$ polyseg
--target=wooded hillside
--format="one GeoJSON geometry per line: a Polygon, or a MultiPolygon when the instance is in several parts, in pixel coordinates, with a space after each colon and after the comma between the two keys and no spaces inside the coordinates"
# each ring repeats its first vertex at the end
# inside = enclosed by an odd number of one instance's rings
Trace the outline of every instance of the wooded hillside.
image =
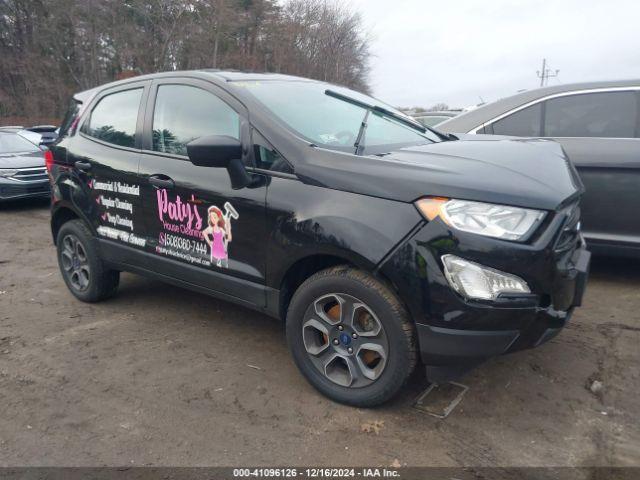
{"type": "Polygon", "coordinates": [[[0,0],[0,124],[15,123],[33,123],[60,116],[66,107],[70,94],[120,78],[159,71],[205,68],[233,69],[285,73],[321,79],[367,92],[369,44],[359,13],[335,0],[141,0],[0,0]]]}

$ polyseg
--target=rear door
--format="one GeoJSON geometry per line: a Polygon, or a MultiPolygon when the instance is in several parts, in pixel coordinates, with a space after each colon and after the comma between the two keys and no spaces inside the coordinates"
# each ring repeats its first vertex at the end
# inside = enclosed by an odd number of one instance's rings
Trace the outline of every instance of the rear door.
{"type": "Polygon", "coordinates": [[[254,186],[236,190],[232,189],[228,172],[223,168],[199,167],[192,164],[187,157],[186,144],[192,140],[207,135],[227,135],[239,139],[246,145],[245,152],[250,152],[248,115],[243,105],[217,86],[201,80],[186,78],[171,78],[154,81],[147,104],[144,145],[140,161],[140,176],[146,223],[145,235],[147,252],[155,256],[154,268],[164,274],[182,281],[204,287],[256,305],[264,305],[266,244],[265,221],[266,178],[258,173],[254,186]]]}
{"type": "Polygon", "coordinates": [[[79,132],[70,141],[67,158],[82,190],[73,197],[76,204],[88,217],[100,237],[120,242],[140,250],[144,244],[140,189],[138,175],[143,117],[142,106],[147,95],[150,82],[135,82],[101,92],[92,102],[87,113],[83,117],[79,132]]]}
{"type": "Polygon", "coordinates": [[[581,205],[583,230],[586,237],[594,243],[610,243],[623,244],[640,243],[640,222],[638,218],[640,182],[640,140],[639,136],[640,90],[613,90],[563,96],[547,100],[544,105],[544,117],[543,136],[551,138],[562,144],[569,157],[577,168],[586,189],[581,205]]]}

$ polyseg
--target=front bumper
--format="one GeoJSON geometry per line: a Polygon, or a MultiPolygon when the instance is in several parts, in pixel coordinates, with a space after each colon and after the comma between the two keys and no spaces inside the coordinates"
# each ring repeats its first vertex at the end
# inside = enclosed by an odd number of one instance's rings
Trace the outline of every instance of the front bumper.
{"type": "Polygon", "coordinates": [[[432,326],[425,324],[416,324],[419,344],[423,361],[428,365],[461,365],[478,363],[488,358],[515,351],[539,346],[556,336],[571,318],[574,309],[564,312],[551,312],[547,310],[520,312],[509,312],[508,315],[528,316],[528,325],[516,330],[493,330],[489,331],[452,329],[432,326]]]}
{"type": "Polygon", "coordinates": [[[398,249],[380,268],[383,274],[392,280],[408,307],[415,321],[422,361],[429,366],[457,366],[472,365],[494,356],[540,345],[557,335],[570,319],[575,308],[581,304],[589,271],[590,255],[577,229],[579,213],[576,207],[569,207],[548,220],[539,234],[528,243],[509,242],[453,231],[439,219],[426,224],[398,249]],[[500,297],[497,301],[489,302],[468,300],[459,295],[449,286],[442,269],[441,256],[449,253],[518,276],[526,281],[531,288],[532,294],[500,297]]]}
{"type": "Polygon", "coordinates": [[[50,194],[50,186],[48,180],[44,180],[29,182],[0,178],[0,200],[7,200],[36,197],[48,197],[50,194]]]}

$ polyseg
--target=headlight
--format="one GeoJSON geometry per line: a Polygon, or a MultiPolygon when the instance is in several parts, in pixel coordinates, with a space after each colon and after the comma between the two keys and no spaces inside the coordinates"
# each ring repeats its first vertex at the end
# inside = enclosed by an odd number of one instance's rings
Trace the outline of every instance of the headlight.
{"type": "Polygon", "coordinates": [[[14,169],[0,169],[0,177],[4,177],[6,178],[14,176],[17,172],[18,174],[18,170],[14,169]]]}
{"type": "Polygon", "coordinates": [[[463,296],[471,299],[494,300],[502,293],[531,293],[530,289],[526,282],[517,276],[489,268],[473,262],[468,261],[453,255],[448,254],[442,256],[445,276],[453,289],[463,296]]]}
{"type": "Polygon", "coordinates": [[[522,240],[535,230],[545,216],[545,212],[531,209],[463,200],[449,199],[438,197],[429,197],[416,201],[416,206],[419,210],[428,220],[432,220],[438,216],[449,225],[459,230],[507,240],[522,240]]]}

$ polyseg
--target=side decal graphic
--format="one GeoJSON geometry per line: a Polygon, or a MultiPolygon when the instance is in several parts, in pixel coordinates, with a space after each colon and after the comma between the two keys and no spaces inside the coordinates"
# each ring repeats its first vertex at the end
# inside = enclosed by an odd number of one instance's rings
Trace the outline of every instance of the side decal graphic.
{"type": "Polygon", "coordinates": [[[135,228],[134,219],[135,199],[141,194],[139,185],[113,181],[101,181],[97,179],[92,179],[87,184],[92,191],[92,195],[99,210],[98,215],[100,223],[97,228],[98,234],[103,237],[121,241],[139,247],[145,247],[146,240],[134,233],[135,228]]]}
{"type": "Polygon", "coordinates": [[[206,217],[200,213],[198,206],[202,201],[196,199],[194,195],[185,200],[179,195],[172,196],[167,190],[161,189],[156,192],[157,214],[160,221],[160,230],[157,244],[155,248],[156,253],[180,259],[189,263],[205,266],[215,266],[221,268],[228,268],[229,264],[228,245],[232,240],[231,221],[240,218],[237,211],[228,201],[223,204],[224,211],[216,206],[212,206],[207,209],[206,217]]]}
{"type": "MultiPolygon", "coordinates": [[[[203,221],[195,204],[186,202],[177,194],[175,201],[169,200],[168,193],[166,189],[157,190],[157,207],[159,219],[162,223],[164,228],[175,233],[180,233],[194,237],[199,238],[203,221]]],[[[191,200],[194,200],[193,194],[191,200]]]]}
{"type": "Polygon", "coordinates": [[[224,207],[224,213],[216,206],[209,207],[207,214],[208,227],[202,231],[203,237],[209,246],[210,250],[211,264],[215,262],[218,267],[223,267],[228,268],[228,245],[232,240],[231,218],[235,219],[239,219],[239,214],[229,202],[225,202],[224,207]]]}

